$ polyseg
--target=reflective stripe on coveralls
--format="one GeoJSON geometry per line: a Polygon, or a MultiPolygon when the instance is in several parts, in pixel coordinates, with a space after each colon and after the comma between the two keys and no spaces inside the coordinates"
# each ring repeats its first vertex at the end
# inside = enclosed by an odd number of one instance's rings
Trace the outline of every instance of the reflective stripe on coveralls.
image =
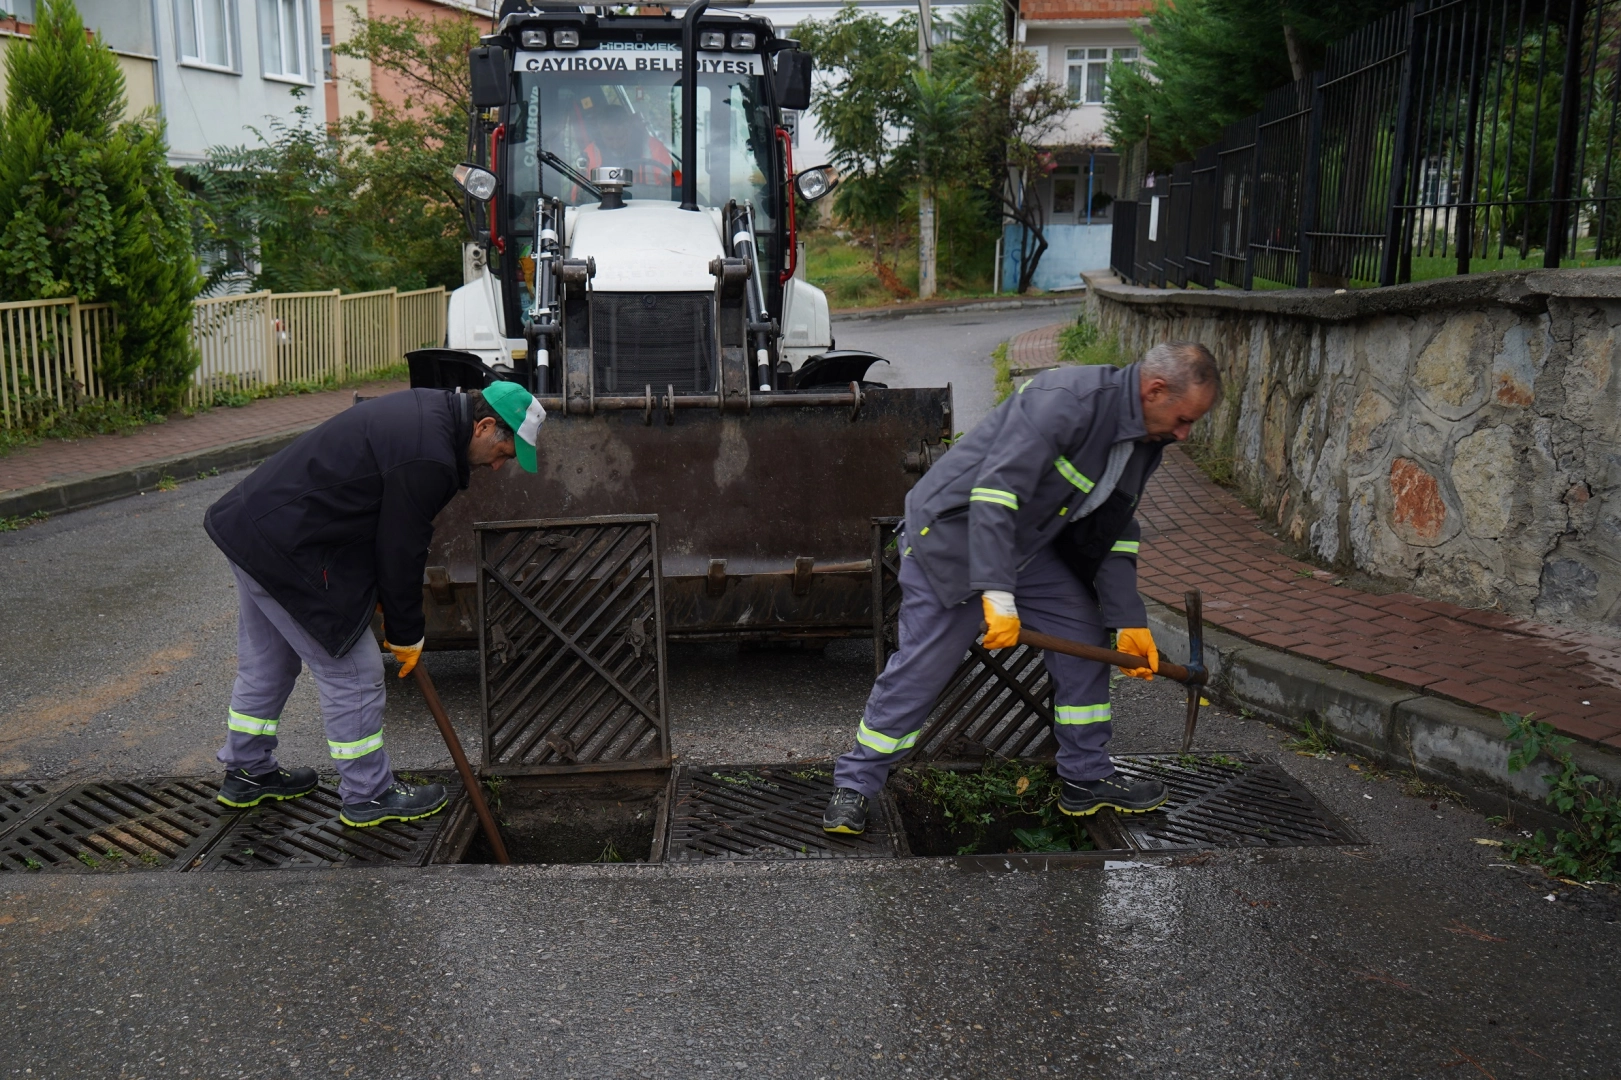
{"type": "Polygon", "coordinates": [[[380,730],[373,734],[350,742],[336,742],[329,740],[329,748],[332,758],[343,760],[359,758],[383,748],[383,734],[380,730]]]}
{"type": "Polygon", "coordinates": [[[1115,542],[1110,552],[1121,553],[1138,554],[1140,549],[1140,541],[1122,540],[1115,542]]]}
{"type": "Polygon", "coordinates": [[[1091,724],[1111,721],[1112,716],[1110,703],[1092,705],[1068,706],[1055,706],[1055,723],[1060,724],[1091,724]]]}
{"type": "Polygon", "coordinates": [[[1013,493],[996,489],[975,487],[971,490],[970,502],[985,502],[997,504],[1014,510],[1018,509],[1017,496],[1013,493]]]}
{"type": "Polygon", "coordinates": [[[1090,493],[1095,486],[1093,481],[1080,472],[1070,463],[1066,457],[1061,456],[1054,460],[1054,465],[1062,476],[1083,493],[1090,493]]]}
{"type": "Polygon", "coordinates": [[[858,726],[857,742],[881,753],[891,754],[914,747],[922,730],[911,732],[898,738],[888,736],[869,728],[864,719],[858,726]]]}
{"type": "Polygon", "coordinates": [[[228,711],[228,730],[256,736],[276,736],[280,718],[262,719],[246,715],[233,709],[228,711]]]}

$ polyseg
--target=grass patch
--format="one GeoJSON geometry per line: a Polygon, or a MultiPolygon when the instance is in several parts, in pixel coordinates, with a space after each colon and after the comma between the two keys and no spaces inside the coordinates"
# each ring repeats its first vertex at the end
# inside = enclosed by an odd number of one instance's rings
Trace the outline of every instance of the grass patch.
{"type": "Polygon", "coordinates": [[[369,383],[407,379],[409,375],[408,364],[403,362],[362,374],[349,375],[343,378],[331,377],[319,380],[290,381],[269,385],[232,379],[214,389],[208,399],[187,411],[193,413],[217,407],[234,408],[244,407],[258,400],[310,394],[357,387],[369,383]]]}
{"type": "Polygon", "coordinates": [[[1120,368],[1127,366],[1131,360],[1114,334],[1105,334],[1087,312],[1083,312],[1074,324],[1066,327],[1059,333],[1057,357],[1061,364],[1104,365],[1120,368]]]}
{"type": "MultiPolygon", "coordinates": [[[[882,271],[875,260],[871,240],[828,227],[802,233],[806,246],[806,280],[825,291],[833,309],[874,307],[917,298],[918,266],[915,237],[895,246],[883,245],[882,271]]],[[[978,266],[955,273],[947,266],[943,250],[937,262],[938,299],[962,299],[994,295],[987,258],[983,274],[978,266]]]]}
{"type": "Polygon", "coordinates": [[[1576,767],[1566,747],[1575,740],[1557,733],[1552,725],[1520,714],[1500,713],[1500,717],[1508,729],[1508,742],[1513,748],[1507,761],[1510,772],[1519,772],[1545,756],[1559,771],[1543,775],[1551,787],[1545,799],[1548,806],[1570,822],[1571,828],[1557,830],[1551,835],[1540,829],[1531,837],[1506,843],[1504,852],[1514,859],[1539,865],[1554,875],[1583,881],[1621,882],[1621,799],[1610,785],[1576,767]]]}
{"type": "Polygon", "coordinates": [[[26,526],[44,521],[49,517],[49,512],[42,510],[37,510],[29,515],[0,516],[0,532],[16,531],[26,526]]]}
{"type": "Polygon", "coordinates": [[[40,395],[24,390],[16,402],[21,418],[17,426],[0,431],[0,457],[22,446],[34,445],[45,439],[75,439],[130,431],[148,424],[164,422],[163,413],[109,399],[80,397],[76,390],[61,404],[51,395],[40,395]]]}
{"type": "Polygon", "coordinates": [[[1235,438],[1231,431],[1213,438],[1208,429],[1210,425],[1206,422],[1204,431],[1198,431],[1183,444],[1184,451],[1210,480],[1220,486],[1231,489],[1237,487],[1235,438]]]}
{"type": "Polygon", "coordinates": [[[996,347],[992,354],[994,377],[994,400],[997,405],[1002,402],[1012,393],[1012,381],[1008,342],[1003,342],[996,347]]]}
{"type": "Polygon", "coordinates": [[[1294,751],[1299,755],[1321,758],[1329,757],[1338,751],[1337,743],[1326,722],[1314,727],[1311,718],[1303,718],[1299,737],[1284,743],[1282,748],[1294,751]]]}

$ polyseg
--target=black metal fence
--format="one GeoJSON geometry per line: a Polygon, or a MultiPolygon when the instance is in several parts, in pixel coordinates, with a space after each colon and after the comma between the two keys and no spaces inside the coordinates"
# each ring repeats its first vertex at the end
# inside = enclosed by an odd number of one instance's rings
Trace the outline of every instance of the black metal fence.
{"type": "Polygon", "coordinates": [[[1259,287],[1387,285],[1482,270],[1621,262],[1621,192],[1610,191],[1621,163],[1621,0],[1417,0],[1331,47],[1322,71],[1267,94],[1260,112],[1228,127],[1221,140],[1169,171],[1144,178],[1135,208],[1117,204],[1112,249],[1114,271],[1136,284],[1259,287]]]}

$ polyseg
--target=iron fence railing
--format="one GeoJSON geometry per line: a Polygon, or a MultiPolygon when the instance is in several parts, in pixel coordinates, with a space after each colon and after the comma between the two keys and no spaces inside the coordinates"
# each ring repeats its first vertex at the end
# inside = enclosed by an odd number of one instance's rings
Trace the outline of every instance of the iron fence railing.
{"type": "Polygon", "coordinates": [[[1416,0],[1330,47],[1322,70],[1267,94],[1260,112],[1229,126],[1221,139],[1167,173],[1143,178],[1135,211],[1115,215],[1112,267],[1137,284],[1257,287],[1386,285],[1482,270],[1621,263],[1621,64],[1621,0],[1416,0]]]}
{"type": "MultiPolygon", "coordinates": [[[[443,287],[402,292],[393,289],[342,296],[338,291],[284,294],[266,292],[202,299],[194,302],[191,341],[201,357],[186,398],[191,405],[209,402],[217,391],[239,391],[293,382],[315,382],[370,373],[402,361],[406,351],[445,342],[448,297],[443,287]]],[[[69,409],[82,400],[118,396],[105,391],[101,376],[102,353],[118,327],[116,311],[109,303],[83,304],[71,298],[0,304],[0,429],[24,426],[43,408],[69,409]]]]}

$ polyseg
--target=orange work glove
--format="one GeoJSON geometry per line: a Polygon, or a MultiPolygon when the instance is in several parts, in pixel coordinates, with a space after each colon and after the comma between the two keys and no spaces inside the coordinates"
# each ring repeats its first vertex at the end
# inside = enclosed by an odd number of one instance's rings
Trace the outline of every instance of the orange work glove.
{"type": "Polygon", "coordinates": [[[1150,681],[1159,664],[1159,654],[1149,629],[1145,627],[1121,629],[1117,631],[1116,647],[1117,651],[1147,658],[1149,666],[1132,669],[1121,668],[1125,675],[1150,681]]]}
{"type": "Polygon", "coordinates": [[[1020,630],[1020,621],[1012,594],[999,591],[987,591],[982,594],[983,607],[987,629],[982,643],[985,648],[993,650],[1012,647],[1017,644],[1020,630]]]}
{"type": "Polygon", "coordinates": [[[425,638],[413,645],[403,646],[393,644],[385,640],[384,645],[393,655],[400,666],[398,676],[403,679],[413,671],[419,660],[425,643],[425,638]]]}

